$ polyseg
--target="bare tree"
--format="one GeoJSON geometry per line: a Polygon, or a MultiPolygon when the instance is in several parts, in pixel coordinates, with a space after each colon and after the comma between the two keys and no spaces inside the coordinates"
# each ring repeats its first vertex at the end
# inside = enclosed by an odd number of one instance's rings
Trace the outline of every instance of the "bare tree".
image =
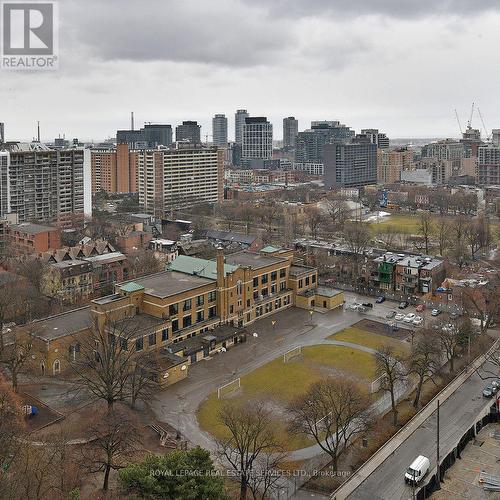
{"type": "MultiPolygon", "coordinates": [[[[248,402],[242,405],[227,404],[219,411],[218,420],[226,429],[228,437],[217,439],[218,456],[225,461],[239,474],[240,486],[240,500],[246,500],[248,489],[252,486],[256,487],[255,478],[255,472],[262,474],[268,471],[256,471],[257,467],[266,464],[265,454],[280,452],[281,446],[276,435],[270,411],[266,410],[263,404],[258,402],[248,402]]],[[[267,465],[274,466],[273,461],[267,463],[267,465]]]]}
{"type": "Polygon", "coordinates": [[[132,272],[134,277],[138,277],[143,276],[147,274],[151,274],[162,270],[162,263],[154,256],[154,252],[150,250],[144,250],[142,249],[137,252],[132,259],[132,272]]]}
{"type": "Polygon", "coordinates": [[[342,197],[338,195],[334,195],[326,201],[326,208],[330,221],[334,228],[338,227],[344,224],[348,218],[349,214],[349,210],[348,206],[346,202],[342,197]]]}
{"type": "Polygon", "coordinates": [[[138,428],[136,423],[124,409],[119,409],[115,408],[102,415],[90,429],[90,434],[93,438],[90,443],[82,448],[82,465],[91,473],[103,472],[104,473],[102,490],[107,491],[109,486],[109,478],[112,470],[118,470],[126,466],[130,461],[137,449],[138,441],[138,428]]]}
{"type": "Polygon", "coordinates": [[[454,373],[454,361],[458,356],[461,350],[463,341],[461,333],[461,325],[456,323],[455,324],[439,325],[439,329],[437,330],[437,334],[440,350],[445,356],[450,365],[450,373],[454,373]]]}
{"type": "Polygon", "coordinates": [[[369,245],[371,240],[371,236],[369,228],[361,222],[351,222],[344,225],[343,237],[349,250],[352,254],[352,258],[354,262],[354,272],[356,281],[359,275],[360,264],[369,245]]]}
{"type": "Polygon", "coordinates": [[[391,406],[393,417],[393,425],[398,426],[398,416],[396,392],[397,386],[406,380],[406,375],[404,367],[404,361],[398,353],[390,346],[381,346],[375,351],[376,376],[381,378],[380,390],[389,393],[391,400],[391,406]]]}
{"type": "Polygon", "coordinates": [[[338,458],[346,449],[349,443],[357,436],[365,432],[368,428],[370,423],[369,404],[369,397],[349,380],[340,378],[326,378],[313,384],[305,394],[299,397],[289,405],[288,411],[291,416],[290,432],[304,434],[314,439],[323,451],[330,455],[334,469],[337,469],[338,458]]]}
{"type": "Polygon", "coordinates": [[[464,309],[469,316],[478,318],[480,321],[480,327],[481,333],[485,333],[491,327],[499,313],[500,303],[500,277],[494,275],[487,284],[483,286],[473,287],[463,287],[462,292],[462,301],[464,309]]]}
{"type": "Polygon", "coordinates": [[[128,379],[128,386],[127,391],[130,395],[131,408],[136,408],[136,403],[138,398],[151,399],[153,395],[155,385],[149,376],[146,370],[144,370],[140,365],[136,364],[131,369],[128,379]]]}
{"type": "MultiPolygon", "coordinates": [[[[23,434],[24,430],[24,426],[23,415],[21,411],[22,401],[4,379],[0,375],[0,463],[6,470],[13,459],[18,448],[17,438],[23,434]]],[[[2,491],[5,486],[5,478],[0,470],[0,497],[2,497],[2,491]]]]}
{"type": "Polygon", "coordinates": [[[416,410],[419,407],[422,389],[424,382],[430,379],[435,383],[434,378],[440,367],[440,353],[436,346],[436,342],[431,334],[425,334],[415,342],[414,341],[408,363],[408,374],[414,374],[417,378],[417,386],[413,405],[416,410]]]}
{"type": "Polygon", "coordinates": [[[31,356],[33,344],[32,345],[34,333],[29,326],[25,331],[21,332],[16,330],[16,331],[11,332],[9,345],[5,346],[0,356],[0,361],[4,363],[10,372],[11,376],[12,384],[13,389],[17,392],[18,388],[18,380],[19,376],[28,366],[31,356]]]}
{"type": "Polygon", "coordinates": [[[80,390],[84,388],[91,392],[95,397],[106,401],[110,410],[116,401],[123,401],[133,397],[134,404],[147,385],[137,380],[136,367],[133,358],[135,353],[132,345],[135,328],[135,322],[130,318],[119,322],[108,321],[102,326],[93,323],[89,328],[89,334],[82,338],[74,339],[79,345],[79,351],[74,358],[70,357],[69,364],[77,379],[76,387],[80,390]]]}
{"type": "Polygon", "coordinates": [[[419,217],[418,224],[418,232],[422,237],[424,241],[425,249],[425,253],[428,254],[429,250],[429,243],[430,237],[433,231],[433,222],[432,215],[428,212],[422,212],[419,217]]]}
{"type": "Polygon", "coordinates": [[[307,222],[312,236],[315,240],[317,238],[319,229],[320,229],[324,221],[324,217],[320,210],[316,206],[311,206],[306,210],[307,222]]]}
{"type": "Polygon", "coordinates": [[[434,226],[434,233],[438,241],[439,255],[443,256],[447,248],[449,243],[449,239],[450,231],[449,222],[446,218],[440,217],[434,226]]]}
{"type": "Polygon", "coordinates": [[[254,468],[251,473],[248,486],[252,494],[254,500],[264,500],[271,497],[271,494],[280,488],[282,477],[281,470],[288,455],[283,449],[277,449],[271,453],[264,453],[256,459],[254,468]]]}

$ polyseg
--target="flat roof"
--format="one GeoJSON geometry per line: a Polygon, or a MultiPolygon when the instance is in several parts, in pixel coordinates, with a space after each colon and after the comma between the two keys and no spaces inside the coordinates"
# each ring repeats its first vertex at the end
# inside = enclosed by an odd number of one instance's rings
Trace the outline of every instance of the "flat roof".
{"type": "Polygon", "coordinates": [[[310,273],[311,271],[315,271],[315,268],[311,267],[297,265],[294,265],[290,266],[289,274],[292,276],[301,276],[299,275],[310,273]]]}
{"type": "Polygon", "coordinates": [[[29,234],[37,234],[47,232],[58,231],[58,228],[54,227],[37,224],[29,223],[22,223],[18,224],[14,224],[10,225],[10,229],[29,234]]]}
{"type": "Polygon", "coordinates": [[[329,297],[333,297],[343,293],[341,290],[338,290],[327,287],[322,286],[318,286],[316,290],[316,294],[322,296],[329,297]]]}
{"type": "Polygon", "coordinates": [[[85,307],[42,319],[20,327],[25,330],[32,330],[36,337],[46,340],[54,340],[69,335],[77,333],[88,328],[91,324],[91,317],[90,306],[85,307]]]}
{"type": "Polygon", "coordinates": [[[141,278],[131,280],[138,285],[142,285],[145,289],[145,293],[161,298],[163,298],[214,283],[213,280],[197,276],[174,271],[164,271],[159,273],[141,278]]]}
{"type": "Polygon", "coordinates": [[[119,252],[109,252],[111,253],[106,253],[90,257],[85,257],[85,261],[86,260],[93,263],[114,262],[117,261],[126,260],[126,256],[123,253],[119,252]]]}
{"type": "Polygon", "coordinates": [[[245,267],[249,267],[253,269],[257,269],[265,267],[279,263],[284,263],[288,260],[285,258],[273,256],[267,256],[252,252],[243,251],[241,252],[237,252],[226,256],[226,262],[232,265],[245,267]]]}

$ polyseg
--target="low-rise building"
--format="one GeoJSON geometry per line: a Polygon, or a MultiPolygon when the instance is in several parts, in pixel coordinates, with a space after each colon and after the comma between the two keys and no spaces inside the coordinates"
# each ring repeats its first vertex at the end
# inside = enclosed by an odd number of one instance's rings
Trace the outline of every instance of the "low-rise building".
{"type": "Polygon", "coordinates": [[[61,233],[59,228],[37,224],[29,223],[22,223],[18,224],[7,224],[5,228],[5,239],[8,245],[13,249],[21,253],[31,254],[44,252],[61,248],[61,233]]]}
{"type": "Polygon", "coordinates": [[[69,359],[79,354],[79,336],[89,334],[91,327],[118,337],[127,350],[133,349],[136,362],[150,366],[151,377],[162,386],[183,378],[184,366],[246,340],[246,333],[242,328],[258,319],[293,306],[310,308],[315,307],[331,309],[343,304],[343,295],[318,285],[317,269],[292,264],[293,254],[291,250],[268,246],[258,252],[243,251],[224,257],[222,250],[218,251],[216,261],[180,256],[172,262],[165,271],[116,285],[112,294],[93,300],[90,306],[32,323],[30,327],[36,338],[34,355],[37,362],[36,372],[56,375],[69,369],[69,359]],[[171,354],[178,355],[179,359],[172,358],[171,354]],[[165,348],[169,354],[164,358],[165,348]]]}
{"type": "Polygon", "coordinates": [[[432,291],[439,287],[446,275],[445,259],[421,255],[414,255],[403,253],[386,252],[381,256],[374,259],[373,262],[370,280],[374,287],[384,291],[393,292],[409,296],[422,295],[432,291]]]}

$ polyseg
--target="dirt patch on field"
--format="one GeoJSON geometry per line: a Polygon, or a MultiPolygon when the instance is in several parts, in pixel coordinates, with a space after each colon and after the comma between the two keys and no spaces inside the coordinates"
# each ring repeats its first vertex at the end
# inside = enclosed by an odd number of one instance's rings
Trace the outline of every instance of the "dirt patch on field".
{"type": "Polygon", "coordinates": [[[409,329],[399,326],[397,331],[390,331],[386,323],[382,323],[377,321],[367,319],[363,319],[352,326],[365,330],[372,333],[376,333],[382,335],[399,340],[404,340],[410,336],[411,332],[409,329]]]}

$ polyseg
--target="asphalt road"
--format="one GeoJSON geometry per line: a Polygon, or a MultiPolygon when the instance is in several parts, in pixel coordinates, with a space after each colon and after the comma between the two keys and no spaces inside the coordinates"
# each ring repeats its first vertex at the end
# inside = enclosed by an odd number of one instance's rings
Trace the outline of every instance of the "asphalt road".
{"type": "MultiPolygon", "coordinates": [[[[406,485],[404,478],[404,471],[418,455],[423,455],[429,458],[431,463],[431,471],[436,465],[436,411],[432,415],[347,498],[365,500],[383,499],[387,500],[412,499],[412,488],[406,485]]],[[[474,373],[468,380],[454,392],[440,407],[440,443],[441,457],[445,456],[461,437],[468,428],[472,426],[479,413],[493,401],[482,398],[482,390],[487,383],[474,373]]]]}

